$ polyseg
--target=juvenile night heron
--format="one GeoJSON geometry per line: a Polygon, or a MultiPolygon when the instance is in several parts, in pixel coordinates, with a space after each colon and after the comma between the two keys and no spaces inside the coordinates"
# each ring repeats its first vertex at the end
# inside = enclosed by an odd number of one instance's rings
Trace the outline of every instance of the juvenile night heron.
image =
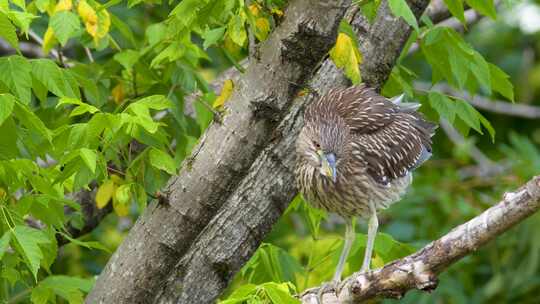
{"type": "Polygon", "coordinates": [[[304,115],[304,124],[296,143],[297,162],[296,179],[300,189],[306,199],[314,206],[339,215],[346,219],[345,243],[333,279],[334,286],[340,280],[344,265],[355,236],[352,223],[353,219],[358,216],[368,219],[368,237],[361,272],[369,270],[374,242],[378,226],[377,211],[385,208],[399,200],[412,180],[412,171],[428,159],[431,155],[431,138],[435,131],[436,125],[425,120],[421,114],[416,111],[420,104],[410,103],[401,103],[402,96],[389,100],[363,85],[340,89],[333,89],[319,99],[308,106],[304,115]]]}

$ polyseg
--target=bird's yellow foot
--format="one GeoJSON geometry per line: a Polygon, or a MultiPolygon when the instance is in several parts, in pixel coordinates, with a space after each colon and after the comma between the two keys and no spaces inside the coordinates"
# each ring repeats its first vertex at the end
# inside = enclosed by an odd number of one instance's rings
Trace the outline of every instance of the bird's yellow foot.
{"type": "Polygon", "coordinates": [[[323,304],[323,295],[331,291],[336,295],[336,298],[338,296],[338,292],[340,288],[340,281],[332,280],[333,281],[323,283],[317,292],[317,303],[319,304],[323,304]]]}

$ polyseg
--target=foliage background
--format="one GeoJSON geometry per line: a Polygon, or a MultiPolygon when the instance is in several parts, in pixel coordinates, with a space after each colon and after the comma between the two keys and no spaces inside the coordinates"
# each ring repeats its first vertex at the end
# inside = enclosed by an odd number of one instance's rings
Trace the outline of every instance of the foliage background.
{"type": "MultiPolygon", "coordinates": [[[[247,56],[250,40],[263,41],[282,19],[286,1],[147,1],[107,2],[59,0],[0,1],[0,69],[0,268],[0,301],[8,303],[80,303],[109,258],[147,203],[159,198],[159,191],[170,175],[174,174],[214,115],[226,115],[222,107],[235,84],[228,81],[219,97],[207,87],[214,77],[247,56]],[[66,194],[94,189],[96,206],[115,210],[94,231],[76,240],[68,238],[68,227],[81,227],[85,224],[80,206],[66,194]],[[184,106],[184,97],[197,91],[199,97],[192,108],[184,106]]],[[[540,90],[540,28],[526,22],[528,13],[539,19],[540,6],[535,2],[505,3],[497,16],[492,1],[465,1],[487,17],[461,35],[450,30],[433,27],[425,17],[419,24],[411,19],[403,0],[390,2],[393,12],[418,29],[411,38],[420,41],[420,51],[408,56],[405,51],[382,92],[389,97],[402,92],[423,103],[422,111],[432,119],[447,118],[466,136],[465,144],[455,145],[440,128],[435,139],[434,158],[418,170],[408,196],[381,215],[381,232],[377,238],[373,265],[378,266],[412,252],[498,201],[504,192],[517,187],[540,170],[540,126],[537,121],[473,110],[465,102],[432,89],[414,89],[413,81],[449,83],[452,87],[493,98],[539,106],[540,90]],[[464,168],[478,167],[470,152],[472,147],[479,147],[493,162],[491,166],[505,166],[504,173],[463,177],[464,168]],[[504,73],[509,74],[513,87],[505,80],[504,73]],[[504,70],[499,74],[488,62],[504,70]]],[[[298,196],[255,255],[237,276],[222,299],[223,303],[260,302],[295,302],[290,294],[331,279],[342,243],[343,221],[313,209],[298,196]]],[[[537,214],[487,246],[456,264],[441,276],[439,288],[429,295],[411,291],[402,301],[406,303],[534,303],[540,290],[540,240],[535,233],[540,227],[540,218],[537,214]]],[[[331,56],[353,82],[362,81],[357,65],[363,59],[349,26],[344,22],[331,56]]],[[[345,273],[359,270],[365,238],[365,223],[359,222],[358,233],[345,273]]],[[[371,17],[379,1],[360,1],[363,13],[371,17]]],[[[461,18],[464,1],[447,0],[453,14],[461,18]]]]}

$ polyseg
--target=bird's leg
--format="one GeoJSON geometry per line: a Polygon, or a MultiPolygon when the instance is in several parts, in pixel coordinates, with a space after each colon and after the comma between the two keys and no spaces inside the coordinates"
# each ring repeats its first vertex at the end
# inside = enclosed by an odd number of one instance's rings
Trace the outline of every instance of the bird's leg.
{"type": "Polygon", "coordinates": [[[338,264],[335,271],[332,281],[324,283],[319,289],[317,295],[317,299],[318,303],[322,303],[322,295],[328,291],[334,291],[336,294],[338,291],[338,286],[341,280],[341,275],[343,271],[344,267],[346,261],[355,238],[355,234],[353,224],[354,218],[346,221],[345,240],[343,249],[342,249],[338,264]]]}
{"type": "Polygon", "coordinates": [[[364,272],[369,271],[370,267],[370,261],[371,261],[375,238],[377,233],[378,225],[378,221],[376,211],[373,205],[370,203],[371,215],[368,221],[368,234],[367,241],[364,258],[360,272],[364,272]]]}
{"type": "Polygon", "coordinates": [[[341,253],[337,267],[334,274],[333,281],[336,282],[341,282],[341,275],[343,271],[344,267],[346,261],[353,243],[355,236],[353,224],[354,218],[346,222],[345,239],[344,246],[341,253]]]}

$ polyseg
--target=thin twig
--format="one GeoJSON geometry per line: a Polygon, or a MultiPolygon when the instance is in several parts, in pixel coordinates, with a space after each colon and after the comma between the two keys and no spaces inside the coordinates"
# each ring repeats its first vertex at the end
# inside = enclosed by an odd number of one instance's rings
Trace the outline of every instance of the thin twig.
{"type": "Polygon", "coordinates": [[[91,63],[94,63],[94,59],[90,49],[88,47],[84,47],[85,52],[91,63]]]}
{"type": "MultiPolygon", "coordinates": [[[[44,42],[42,38],[36,33],[32,30],[30,29],[28,32],[29,36],[36,42],[41,46],[43,46],[44,42]]],[[[51,56],[58,60],[60,59],[60,55],[58,51],[54,49],[51,49],[50,52],[51,56]]]]}

